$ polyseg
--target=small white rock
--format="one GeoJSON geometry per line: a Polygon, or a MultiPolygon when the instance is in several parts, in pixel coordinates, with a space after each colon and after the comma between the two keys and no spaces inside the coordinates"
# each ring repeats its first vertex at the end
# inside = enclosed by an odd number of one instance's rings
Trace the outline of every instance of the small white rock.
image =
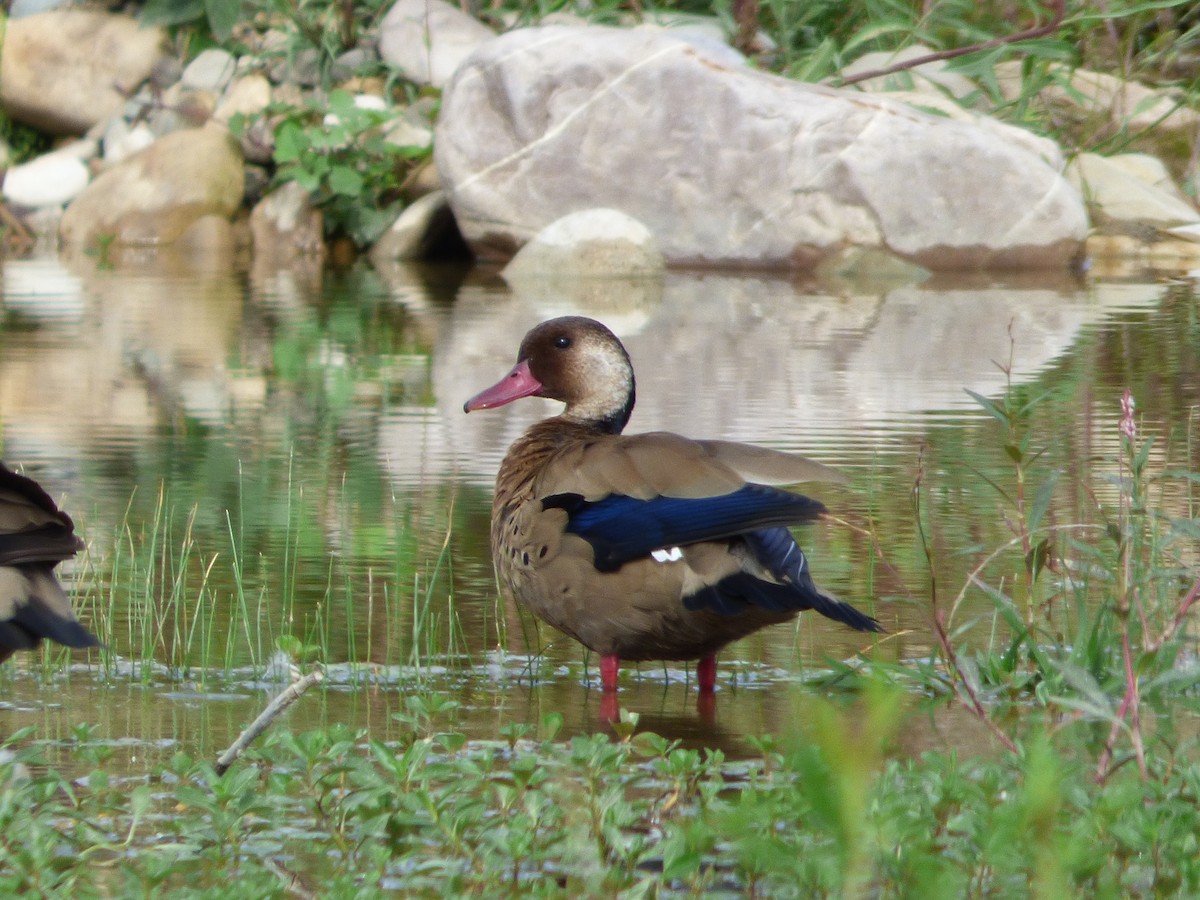
{"type": "Polygon", "coordinates": [[[142,121],[131,127],[124,119],[116,118],[105,131],[103,141],[105,162],[110,165],[118,163],[147,147],[154,142],[155,136],[151,128],[142,121]]]}
{"type": "Polygon", "coordinates": [[[237,63],[232,54],[217,48],[211,48],[202,52],[184,68],[180,81],[184,86],[192,89],[209,91],[219,94],[224,91],[232,80],[237,70],[237,63]]]}
{"type": "Polygon", "coordinates": [[[71,153],[55,152],[37,158],[9,169],[5,175],[2,192],[5,200],[17,206],[33,208],[62,205],[77,197],[89,183],[90,177],[88,169],[83,161],[71,153]]]}

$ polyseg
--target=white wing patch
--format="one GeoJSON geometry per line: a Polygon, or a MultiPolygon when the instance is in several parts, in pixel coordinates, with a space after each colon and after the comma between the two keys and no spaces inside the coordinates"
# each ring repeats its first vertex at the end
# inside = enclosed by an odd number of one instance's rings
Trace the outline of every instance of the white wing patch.
{"type": "Polygon", "coordinates": [[[658,549],[651,551],[651,557],[656,561],[661,563],[677,561],[683,558],[683,552],[678,546],[665,549],[658,549]]]}

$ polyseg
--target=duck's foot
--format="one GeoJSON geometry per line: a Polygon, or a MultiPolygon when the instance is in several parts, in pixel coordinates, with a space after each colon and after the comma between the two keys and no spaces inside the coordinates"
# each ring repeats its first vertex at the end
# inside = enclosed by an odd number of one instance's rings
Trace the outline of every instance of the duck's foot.
{"type": "Polygon", "coordinates": [[[601,656],[600,669],[602,690],[606,693],[617,691],[620,659],[615,653],[601,656]]]}
{"type": "Polygon", "coordinates": [[[716,660],[715,656],[708,656],[699,660],[697,664],[696,671],[699,689],[702,694],[707,693],[711,693],[715,690],[716,676],[716,660]]]}

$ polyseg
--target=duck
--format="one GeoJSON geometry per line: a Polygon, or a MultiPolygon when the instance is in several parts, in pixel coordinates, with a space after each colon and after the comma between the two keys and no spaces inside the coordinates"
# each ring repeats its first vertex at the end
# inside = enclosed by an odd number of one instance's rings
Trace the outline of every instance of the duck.
{"type": "Polygon", "coordinates": [[[45,638],[72,648],[96,647],[100,642],[75,617],[64,589],[53,572],[57,564],[75,556],[84,546],[69,515],[62,511],[35,480],[15,472],[0,461],[0,662],[7,660],[18,651],[36,649],[45,638]]]}
{"type": "Polygon", "coordinates": [[[811,610],[860,632],[884,632],[877,619],[817,589],[807,559],[788,527],[816,521],[827,513],[822,502],[782,488],[800,482],[846,480],[837,470],[795,454],[727,440],[698,440],[663,431],[624,434],[637,398],[633,366],[624,345],[608,327],[590,317],[564,316],[536,324],[521,341],[515,365],[500,381],[465,401],[464,412],[497,408],[526,397],[548,398],[565,404],[561,413],[534,424],[512,444],[497,470],[489,542],[501,589],[546,623],[599,655],[602,691],[617,692],[621,661],[694,661],[700,694],[715,691],[717,655],[726,645],[766,627],[793,620],[802,611],[811,610]]]}

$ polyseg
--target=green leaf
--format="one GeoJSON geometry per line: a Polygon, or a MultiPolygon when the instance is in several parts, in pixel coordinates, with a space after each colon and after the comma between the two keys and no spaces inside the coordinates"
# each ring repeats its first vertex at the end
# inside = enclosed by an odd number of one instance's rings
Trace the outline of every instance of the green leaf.
{"type": "Polygon", "coordinates": [[[204,6],[209,26],[214,38],[220,41],[226,40],[242,17],[242,0],[204,0],[204,6]]]}
{"type": "Polygon", "coordinates": [[[297,161],[309,146],[302,129],[298,123],[292,120],[284,120],[275,131],[274,159],[277,164],[282,164],[297,161]]]}
{"type": "Polygon", "coordinates": [[[318,191],[321,183],[320,176],[313,172],[297,168],[292,171],[292,179],[304,189],[310,193],[314,193],[318,191]]]}
{"type": "Polygon", "coordinates": [[[969,389],[965,389],[967,394],[972,397],[978,405],[1000,422],[1005,425],[1009,425],[1009,416],[1007,411],[988,398],[969,389]]]}
{"type": "Polygon", "coordinates": [[[1044,539],[1031,548],[1025,559],[1026,568],[1030,573],[1035,582],[1045,567],[1051,555],[1052,545],[1049,540],[1044,539]]]}
{"type": "Polygon", "coordinates": [[[327,106],[330,113],[342,119],[352,117],[356,111],[354,96],[346,90],[339,89],[331,92],[329,96],[327,106]]]}
{"type": "Polygon", "coordinates": [[[205,15],[205,0],[147,0],[142,9],[139,19],[143,25],[161,25],[169,27],[197,21],[205,15]]]}
{"type": "Polygon", "coordinates": [[[1060,473],[1059,471],[1053,471],[1039,487],[1028,512],[1026,524],[1028,530],[1032,532],[1037,530],[1050,504],[1060,473]]]}
{"type": "Polygon", "coordinates": [[[335,165],[330,172],[328,180],[331,191],[335,194],[350,197],[357,197],[363,192],[364,180],[360,174],[350,167],[345,165],[335,165]]]}

